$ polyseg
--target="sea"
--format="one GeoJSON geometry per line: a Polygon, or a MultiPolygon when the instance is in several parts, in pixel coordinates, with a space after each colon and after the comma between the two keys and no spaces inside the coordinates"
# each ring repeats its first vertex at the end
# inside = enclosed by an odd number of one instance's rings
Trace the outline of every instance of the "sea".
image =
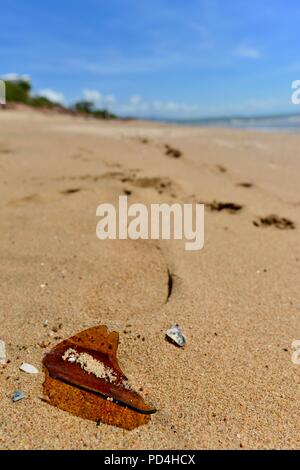
{"type": "Polygon", "coordinates": [[[232,128],[246,130],[255,130],[273,132],[277,132],[300,133],[300,114],[294,115],[259,116],[255,117],[228,117],[193,119],[171,120],[167,120],[170,122],[181,124],[200,126],[213,127],[232,128]]]}

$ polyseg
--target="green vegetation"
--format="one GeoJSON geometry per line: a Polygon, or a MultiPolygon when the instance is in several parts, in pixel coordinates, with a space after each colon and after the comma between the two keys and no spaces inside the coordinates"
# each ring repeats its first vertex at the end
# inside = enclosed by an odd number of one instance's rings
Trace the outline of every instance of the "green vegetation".
{"type": "Polygon", "coordinates": [[[93,103],[88,101],[79,101],[74,104],[74,110],[79,112],[87,114],[91,114],[93,109],[93,103]]]}
{"type": "Polygon", "coordinates": [[[32,96],[31,91],[31,86],[30,82],[22,79],[17,80],[9,80],[5,81],[6,89],[6,102],[22,103],[40,109],[49,109],[58,108],[58,107],[66,112],[76,112],[86,116],[89,116],[100,119],[115,119],[117,116],[105,109],[95,109],[94,104],[88,101],[82,101],[76,102],[73,106],[69,108],[53,102],[44,96],[32,96]]]}
{"type": "Polygon", "coordinates": [[[56,103],[54,103],[47,98],[42,96],[36,96],[31,98],[30,99],[29,104],[34,107],[41,108],[51,109],[55,107],[56,106],[61,106],[56,103]]]}
{"type": "Polygon", "coordinates": [[[95,109],[93,103],[88,101],[80,101],[75,103],[73,107],[75,111],[79,112],[85,115],[92,116],[96,118],[103,119],[114,119],[118,117],[114,114],[105,109],[95,109]]]}
{"type": "Polygon", "coordinates": [[[43,96],[31,96],[31,83],[25,80],[21,79],[19,80],[5,81],[6,89],[6,101],[9,102],[21,103],[29,105],[34,107],[51,109],[59,105],[51,101],[47,98],[43,96]]]}
{"type": "Polygon", "coordinates": [[[104,119],[117,119],[117,115],[114,114],[105,109],[101,109],[99,110],[94,110],[92,114],[95,118],[104,119]]]}
{"type": "Polygon", "coordinates": [[[20,80],[16,81],[7,81],[5,82],[6,88],[6,98],[7,102],[29,103],[30,99],[30,93],[31,87],[30,83],[24,80],[20,80]]]}

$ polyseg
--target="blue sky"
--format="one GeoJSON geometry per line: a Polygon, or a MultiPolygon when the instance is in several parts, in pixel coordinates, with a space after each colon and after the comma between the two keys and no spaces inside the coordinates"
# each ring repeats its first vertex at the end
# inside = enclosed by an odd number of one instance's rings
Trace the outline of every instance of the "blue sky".
{"type": "Polygon", "coordinates": [[[30,75],[36,93],[40,92],[68,103],[84,98],[93,99],[99,107],[104,106],[124,115],[177,118],[210,116],[267,114],[299,111],[291,102],[291,82],[300,78],[300,0],[111,0],[11,0],[1,5],[0,24],[0,74],[16,73],[30,75]]]}

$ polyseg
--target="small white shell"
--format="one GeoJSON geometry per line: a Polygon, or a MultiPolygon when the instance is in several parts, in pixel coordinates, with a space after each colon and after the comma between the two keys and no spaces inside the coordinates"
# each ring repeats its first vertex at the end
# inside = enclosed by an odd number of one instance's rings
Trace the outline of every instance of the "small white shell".
{"type": "Polygon", "coordinates": [[[4,341],[2,340],[0,340],[0,365],[5,365],[7,361],[6,354],[6,346],[4,341]]]}
{"type": "Polygon", "coordinates": [[[166,331],[166,336],[169,338],[180,347],[181,347],[185,346],[186,342],[186,339],[182,332],[181,328],[177,325],[175,325],[166,331]]]}
{"type": "Polygon", "coordinates": [[[38,372],[37,368],[30,364],[26,363],[22,363],[22,365],[18,368],[23,371],[30,374],[37,374],[38,372]]]}
{"type": "Polygon", "coordinates": [[[27,396],[24,392],[20,391],[19,392],[18,390],[13,393],[12,397],[11,397],[13,402],[16,402],[23,399],[27,397],[27,396]]]}

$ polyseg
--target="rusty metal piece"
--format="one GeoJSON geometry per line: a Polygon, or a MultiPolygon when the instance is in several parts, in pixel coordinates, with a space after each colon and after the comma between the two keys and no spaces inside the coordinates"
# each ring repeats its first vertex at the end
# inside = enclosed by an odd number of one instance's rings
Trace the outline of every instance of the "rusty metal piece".
{"type": "Polygon", "coordinates": [[[109,333],[106,326],[98,326],[86,330],[60,343],[45,355],[43,362],[45,370],[44,394],[48,397],[51,404],[80,417],[121,427],[127,429],[132,429],[149,421],[150,415],[157,410],[146,404],[141,396],[130,387],[126,377],[120,368],[117,359],[117,352],[119,337],[117,332],[109,333]]]}

